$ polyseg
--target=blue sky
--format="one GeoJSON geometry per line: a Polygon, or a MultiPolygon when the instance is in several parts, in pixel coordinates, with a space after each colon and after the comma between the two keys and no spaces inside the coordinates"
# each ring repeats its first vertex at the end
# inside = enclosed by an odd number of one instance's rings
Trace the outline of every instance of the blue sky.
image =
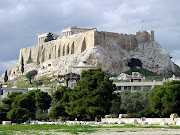
{"type": "Polygon", "coordinates": [[[143,30],[155,30],[155,40],[160,43],[163,48],[168,51],[173,58],[172,60],[180,66],[180,0],[128,0],[60,0],[1,0],[0,3],[0,73],[1,74],[14,65],[18,61],[19,57],[19,49],[27,47],[37,44],[37,34],[49,32],[60,34],[62,29],[72,26],[85,27],[91,28],[95,27],[99,30],[105,31],[109,31],[121,33],[133,33],[142,30],[142,20],[144,21],[143,26],[143,30]]]}

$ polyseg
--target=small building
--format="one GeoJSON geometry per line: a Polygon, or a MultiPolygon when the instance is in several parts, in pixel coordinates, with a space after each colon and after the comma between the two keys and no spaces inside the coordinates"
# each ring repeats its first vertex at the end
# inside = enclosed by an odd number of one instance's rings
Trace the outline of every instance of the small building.
{"type": "Polygon", "coordinates": [[[143,90],[143,88],[145,88],[149,90],[153,89],[156,86],[160,86],[164,84],[164,81],[149,81],[145,80],[145,76],[144,78],[140,73],[136,72],[132,72],[132,75],[128,75],[124,73],[121,73],[117,79],[118,80],[120,81],[118,82],[113,82],[113,84],[115,84],[117,88],[117,91],[115,92],[121,92],[123,90],[130,89],[128,90],[134,91],[139,90],[143,90]]]}
{"type": "Polygon", "coordinates": [[[115,92],[121,92],[123,90],[130,89],[128,90],[134,91],[139,90],[143,90],[143,88],[147,88],[149,90],[153,89],[155,86],[162,86],[164,82],[162,81],[157,82],[153,81],[154,82],[113,82],[113,84],[115,84],[117,88],[117,91],[115,92]]]}
{"type": "Polygon", "coordinates": [[[58,75],[58,76],[59,79],[63,79],[64,81],[65,86],[70,87],[68,88],[72,88],[76,86],[77,86],[77,81],[80,80],[80,75],[79,74],[71,73],[67,73],[69,74],[62,75],[58,75]]]}
{"type": "Polygon", "coordinates": [[[0,90],[0,94],[1,92],[0,96],[0,100],[2,100],[2,99],[7,97],[7,95],[12,93],[13,92],[21,92],[22,94],[26,94],[28,91],[28,89],[24,88],[18,88],[14,86],[12,88],[2,87],[0,90]]]}

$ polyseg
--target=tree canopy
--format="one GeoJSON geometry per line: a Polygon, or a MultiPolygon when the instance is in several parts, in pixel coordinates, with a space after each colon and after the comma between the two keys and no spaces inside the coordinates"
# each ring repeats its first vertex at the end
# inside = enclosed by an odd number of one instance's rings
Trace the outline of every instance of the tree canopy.
{"type": "Polygon", "coordinates": [[[50,115],[51,118],[55,118],[56,119],[60,117],[61,116],[69,116],[66,111],[65,109],[65,105],[68,101],[69,103],[69,97],[68,95],[71,90],[70,88],[63,86],[61,88],[56,91],[52,94],[53,100],[53,107],[49,115],[50,115]]]}
{"type": "Polygon", "coordinates": [[[151,96],[151,107],[153,112],[161,116],[168,116],[168,118],[171,113],[176,113],[180,114],[180,81],[171,81],[156,89],[152,91],[151,96]]]}
{"type": "Polygon", "coordinates": [[[53,34],[49,32],[47,35],[46,39],[43,41],[48,42],[54,40],[53,35],[53,34]]]}
{"type": "Polygon", "coordinates": [[[31,70],[33,71],[29,71],[25,76],[27,76],[25,77],[29,79],[30,83],[31,84],[32,84],[31,80],[38,74],[37,70],[31,70]]]}
{"type": "Polygon", "coordinates": [[[49,109],[49,108],[51,104],[51,98],[48,94],[48,93],[38,90],[32,90],[30,91],[26,94],[12,93],[6,98],[2,100],[5,106],[6,105],[11,105],[11,107],[8,111],[7,116],[9,119],[17,119],[21,118],[23,119],[32,118],[32,119],[36,118],[36,115],[38,115],[37,117],[38,119],[42,118],[47,119],[47,116],[46,118],[44,117],[48,115],[45,112],[45,110],[49,109]],[[42,117],[41,117],[41,113],[44,116],[42,117]],[[13,98],[8,98],[11,97],[13,98]],[[13,100],[10,100],[11,99],[13,100]]]}
{"type": "Polygon", "coordinates": [[[36,107],[41,110],[47,110],[51,105],[51,103],[52,99],[50,95],[49,96],[47,92],[40,91],[36,93],[35,96],[36,103],[36,107]]]}
{"type": "Polygon", "coordinates": [[[90,69],[86,71],[84,71],[81,73],[81,77],[82,79],[78,81],[78,86],[73,89],[72,90],[69,94],[69,101],[65,106],[67,113],[70,115],[84,119],[88,119],[92,120],[96,117],[101,117],[105,115],[105,114],[109,114],[111,105],[111,102],[114,98],[113,92],[116,90],[115,85],[113,85],[112,81],[110,81],[108,76],[105,76],[104,72],[100,69],[90,69]]]}

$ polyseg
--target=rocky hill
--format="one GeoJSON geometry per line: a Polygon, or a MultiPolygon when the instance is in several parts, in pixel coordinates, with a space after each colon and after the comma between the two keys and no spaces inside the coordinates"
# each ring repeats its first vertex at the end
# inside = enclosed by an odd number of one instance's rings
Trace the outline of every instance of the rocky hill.
{"type": "MultiPolygon", "coordinates": [[[[53,58],[42,63],[35,63],[25,64],[25,74],[29,71],[34,70],[34,69],[38,71],[38,76],[46,75],[50,75],[65,74],[70,72],[79,73],[83,70],[85,69],[80,67],[84,67],[93,65],[102,68],[104,72],[110,75],[113,75],[118,74],[122,72],[128,71],[131,67],[136,66],[142,67],[158,74],[168,74],[174,72],[176,72],[176,68],[169,55],[156,41],[148,42],[147,42],[140,44],[133,50],[128,51],[122,48],[117,42],[113,40],[109,40],[94,47],[89,49],[85,49],[82,53],[75,53],[70,55],[58,57],[59,58],[53,58]],[[79,66],[78,67],[80,68],[73,68],[75,67],[79,66]]],[[[9,79],[10,80],[11,80],[21,75],[21,64],[17,63],[8,71],[9,79]]],[[[3,80],[3,76],[2,74],[1,81],[3,80]]]]}

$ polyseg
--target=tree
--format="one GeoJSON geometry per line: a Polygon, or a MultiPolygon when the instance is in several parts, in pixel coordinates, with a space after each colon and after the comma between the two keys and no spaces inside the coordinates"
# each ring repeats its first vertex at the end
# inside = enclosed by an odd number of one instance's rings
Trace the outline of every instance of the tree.
{"type": "Polygon", "coordinates": [[[49,32],[47,35],[46,39],[43,41],[48,42],[54,40],[53,35],[53,34],[49,32]]]}
{"type": "Polygon", "coordinates": [[[121,97],[121,111],[124,113],[128,113],[129,115],[129,117],[139,117],[144,114],[148,115],[148,117],[150,112],[151,114],[151,111],[149,111],[150,105],[150,98],[149,100],[150,95],[149,91],[145,89],[141,90],[143,91],[138,90],[134,92],[132,92],[129,90],[125,90],[120,93],[121,97]],[[142,111],[144,112],[141,112],[142,111]]]}
{"type": "Polygon", "coordinates": [[[51,111],[50,110],[49,116],[52,118],[58,119],[60,117],[67,116],[67,114],[63,105],[59,102],[54,106],[53,107],[51,111]]]}
{"type": "Polygon", "coordinates": [[[115,116],[116,118],[121,111],[121,107],[120,109],[121,103],[121,98],[118,94],[117,96],[113,101],[112,99],[112,104],[110,110],[111,115],[115,116]]]}
{"type": "Polygon", "coordinates": [[[0,122],[4,120],[7,120],[7,114],[9,110],[9,106],[8,106],[4,104],[2,105],[0,105],[0,122]]]}
{"type": "Polygon", "coordinates": [[[8,109],[8,111],[10,111],[12,107],[11,106],[17,96],[23,94],[20,92],[13,92],[9,94],[8,93],[7,97],[2,99],[3,106],[4,104],[8,109]]]}
{"type": "Polygon", "coordinates": [[[51,96],[49,96],[47,92],[40,91],[35,94],[36,106],[38,109],[45,110],[49,109],[50,105],[51,107],[51,103],[52,99],[51,96]]]}
{"type": "Polygon", "coordinates": [[[106,114],[109,114],[110,112],[111,102],[114,98],[113,92],[116,90],[115,86],[109,78],[107,75],[106,77],[104,73],[101,69],[97,68],[99,69],[90,69],[81,73],[81,77],[82,79],[78,81],[78,86],[73,89],[69,94],[69,101],[65,106],[66,112],[70,115],[77,117],[81,119],[85,119],[94,120],[95,117],[102,117],[106,114]]]}
{"type": "Polygon", "coordinates": [[[24,60],[22,56],[21,63],[21,71],[23,75],[24,72],[24,60]]]}
{"type": "Polygon", "coordinates": [[[69,103],[69,99],[68,94],[71,90],[71,89],[65,86],[62,86],[61,88],[56,91],[52,94],[53,100],[53,107],[49,115],[52,119],[53,118],[57,119],[61,116],[68,116],[67,111],[66,113],[65,106],[68,101],[69,103]]]}
{"type": "Polygon", "coordinates": [[[36,114],[35,115],[37,120],[43,120],[47,121],[49,119],[48,114],[48,113],[40,109],[37,109],[36,114]]]}
{"type": "Polygon", "coordinates": [[[26,109],[28,113],[26,114],[24,115],[26,115],[30,118],[35,118],[36,113],[40,111],[36,111],[39,110],[40,110],[44,112],[45,110],[49,109],[49,108],[51,104],[51,100],[52,100],[50,96],[49,96],[47,92],[45,92],[38,90],[32,90],[28,92],[28,93],[21,96],[16,97],[16,98],[12,104],[12,108],[22,108],[26,109]]]}
{"type": "Polygon", "coordinates": [[[26,118],[27,120],[28,116],[25,114],[27,114],[27,110],[24,108],[14,108],[10,110],[7,115],[7,118],[11,120],[16,119],[17,120],[21,118],[26,118]]]}
{"type": "Polygon", "coordinates": [[[4,82],[7,82],[8,80],[7,69],[5,72],[4,78],[4,82]]]}
{"type": "Polygon", "coordinates": [[[23,108],[21,109],[27,110],[26,113],[21,114],[21,118],[25,118],[26,117],[31,118],[35,118],[36,107],[35,105],[36,101],[35,103],[35,98],[27,94],[25,94],[17,96],[12,104],[12,109],[19,108],[23,108]]]}
{"type": "Polygon", "coordinates": [[[152,110],[154,113],[160,115],[158,116],[168,117],[172,113],[176,113],[180,114],[180,81],[172,81],[167,83],[166,83],[162,86],[158,88],[157,88],[151,92],[151,96],[150,98],[151,102],[151,106],[152,110]]]}
{"type": "Polygon", "coordinates": [[[31,70],[33,71],[29,71],[25,76],[27,76],[25,77],[29,79],[30,83],[31,84],[32,84],[31,80],[38,74],[37,70],[31,70]]]}

